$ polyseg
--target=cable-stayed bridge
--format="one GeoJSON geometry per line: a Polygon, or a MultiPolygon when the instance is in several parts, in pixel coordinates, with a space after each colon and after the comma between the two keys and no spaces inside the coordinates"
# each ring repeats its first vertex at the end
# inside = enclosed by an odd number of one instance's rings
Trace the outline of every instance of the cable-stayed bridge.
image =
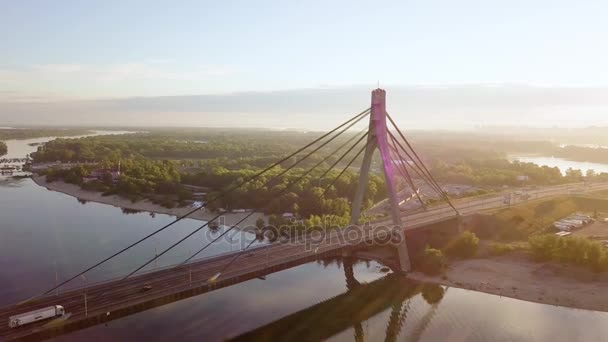
{"type": "MultiPolygon", "coordinates": [[[[171,229],[175,223],[187,218],[201,208],[194,208],[188,213],[110,255],[37,296],[0,310],[0,338],[8,339],[48,337],[105,322],[148,309],[266,275],[322,258],[347,255],[355,251],[377,245],[389,245],[393,251],[395,271],[409,271],[411,267],[406,231],[415,228],[490,209],[494,209],[514,204],[517,200],[512,198],[507,202],[502,194],[452,201],[433,176],[409,141],[386,111],[385,90],[377,89],[372,92],[371,106],[308,144],[264,169],[207,199],[207,203],[219,200],[247,184],[257,181],[272,170],[283,169],[264,182],[277,198],[286,193],[316,170],[325,168],[318,181],[325,187],[322,196],[333,190],[336,182],[362,157],[359,173],[359,181],[352,203],[350,225],[344,228],[296,236],[286,241],[280,241],[264,246],[253,246],[254,239],[241,250],[201,259],[195,257],[235,229],[256,211],[249,213],[234,225],[229,227],[179,264],[142,273],[144,268],[202,230],[208,228],[209,223],[218,220],[222,214],[217,215],[187,235],[122,277],[81,288],[66,290],[73,281],[165,230],[171,229]],[[389,218],[361,225],[360,218],[373,156],[378,149],[388,195],[389,218]],[[369,122],[366,129],[346,140],[293,180],[279,186],[272,186],[282,176],[315,154],[336,144],[336,139],[369,116],[369,122]],[[51,321],[42,321],[13,328],[8,327],[9,317],[53,305],[62,305],[70,317],[51,321]],[[399,184],[409,188],[411,195],[420,205],[418,211],[400,211],[399,184]],[[420,196],[417,184],[423,183],[435,192],[438,201],[431,204],[420,196]],[[340,164],[342,170],[333,178],[325,177],[340,164]],[[335,160],[329,167],[324,167],[333,156],[335,160]]],[[[529,200],[567,194],[574,190],[585,191],[608,188],[608,184],[574,184],[541,188],[528,192],[529,200]]],[[[265,211],[263,207],[255,210],[265,211]]]]}

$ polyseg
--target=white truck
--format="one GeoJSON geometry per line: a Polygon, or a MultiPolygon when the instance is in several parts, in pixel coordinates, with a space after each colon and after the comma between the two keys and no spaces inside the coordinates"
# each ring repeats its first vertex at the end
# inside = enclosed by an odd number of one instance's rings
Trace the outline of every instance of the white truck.
{"type": "Polygon", "coordinates": [[[51,318],[65,314],[65,310],[63,306],[57,305],[44,308],[9,317],[9,328],[15,328],[27,324],[46,319],[51,318]]]}
{"type": "Polygon", "coordinates": [[[563,219],[558,222],[560,222],[568,224],[571,224],[578,228],[578,227],[582,227],[585,223],[583,220],[571,219],[567,218],[569,219],[563,219]]]}
{"type": "Polygon", "coordinates": [[[554,223],[554,227],[558,229],[558,230],[565,231],[570,231],[573,227],[574,226],[562,223],[554,223]]]}

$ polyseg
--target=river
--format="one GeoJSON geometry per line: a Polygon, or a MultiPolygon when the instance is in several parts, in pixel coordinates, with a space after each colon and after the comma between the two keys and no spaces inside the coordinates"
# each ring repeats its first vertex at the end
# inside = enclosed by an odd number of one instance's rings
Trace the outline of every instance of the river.
{"type": "MultiPolygon", "coordinates": [[[[443,340],[505,341],[520,340],[554,341],[601,340],[608,336],[608,313],[549,306],[466,290],[425,285],[422,292],[414,290],[421,287],[395,275],[387,277],[379,263],[355,261],[353,276],[359,284],[347,295],[347,278],[343,259],[311,263],[213,292],[177,302],[57,338],[61,341],[84,340],[208,341],[221,340],[243,334],[272,334],[278,331],[300,331],[302,339],[312,333],[332,341],[354,341],[361,337],[368,341],[389,339],[434,341],[443,340]],[[337,296],[347,300],[323,302],[337,296]],[[323,301],[322,312],[315,311],[323,301]]],[[[54,286],[56,274],[60,281],[172,220],[171,216],[145,213],[124,213],[120,208],[96,203],[83,203],[65,194],[49,191],[28,179],[5,179],[0,181],[0,305],[4,306],[26,298],[54,286]]],[[[77,278],[76,286],[123,275],[199,226],[201,221],[185,220],[84,278],[77,278]]],[[[166,266],[183,260],[185,256],[205,243],[209,237],[198,233],[182,247],[164,256],[149,268],[166,266]]],[[[36,148],[27,144],[41,139],[9,142],[10,157],[23,157],[36,148]]],[[[207,256],[240,248],[224,240],[209,250],[207,256]]]]}
{"type": "Polygon", "coordinates": [[[608,164],[576,161],[560,158],[531,155],[511,155],[507,157],[511,161],[517,160],[524,162],[534,163],[541,166],[558,167],[561,173],[565,175],[568,168],[581,170],[583,174],[589,169],[593,170],[597,173],[608,172],[608,164]]]}

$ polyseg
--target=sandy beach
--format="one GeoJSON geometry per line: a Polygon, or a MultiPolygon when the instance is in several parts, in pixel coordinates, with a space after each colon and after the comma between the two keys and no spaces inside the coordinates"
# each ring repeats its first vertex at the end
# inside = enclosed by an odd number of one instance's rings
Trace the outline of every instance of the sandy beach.
{"type": "MultiPolygon", "coordinates": [[[[129,200],[116,195],[104,196],[98,192],[94,192],[81,189],[79,186],[61,181],[47,182],[45,176],[33,175],[32,178],[35,183],[48,189],[48,190],[60,192],[74,197],[83,200],[111,205],[116,207],[123,208],[145,212],[151,212],[161,214],[165,214],[179,217],[184,215],[191,211],[192,207],[170,208],[166,208],[146,200],[139,201],[134,203],[129,200]]],[[[254,229],[257,218],[262,218],[268,223],[268,217],[262,213],[256,212],[237,226],[242,229],[254,229]]],[[[222,215],[225,225],[234,225],[250,213],[226,213],[222,215]]],[[[206,221],[218,215],[205,210],[199,210],[188,217],[188,218],[206,221]]]]}
{"type": "Polygon", "coordinates": [[[608,286],[608,274],[604,273],[597,274],[582,268],[552,263],[537,263],[530,261],[525,253],[514,253],[504,256],[479,259],[473,259],[451,262],[444,275],[434,276],[429,276],[419,272],[410,273],[408,277],[415,280],[462,288],[539,303],[576,308],[600,311],[608,311],[608,296],[604,296],[605,290],[608,286]]]}

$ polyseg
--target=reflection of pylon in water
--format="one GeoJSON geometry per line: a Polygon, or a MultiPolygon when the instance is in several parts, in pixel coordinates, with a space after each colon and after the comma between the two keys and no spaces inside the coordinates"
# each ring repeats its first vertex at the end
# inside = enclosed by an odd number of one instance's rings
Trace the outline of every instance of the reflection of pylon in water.
{"type": "MultiPolygon", "coordinates": [[[[387,116],[386,107],[386,92],[382,89],[376,89],[372,91],[371,107],[371,111],[368,134],[368,142],[360,170],[358,185],[352,205],[351,214],[351,224],[357,224],[359,220],[364,196],[368,182],[372,157],[377,148],[380,153],[382,167],[389,196],[389,200],[391,218],[396,228],[401,231],[402,227],[400,215],[394,176],[388,141],[388,132],[386,120],[387,116]]],[[[410,260],[405,239],[402,239],[401,243],[396,246],[400,264],[401,271],[409,271],[411,267],[410,260]]]]}

